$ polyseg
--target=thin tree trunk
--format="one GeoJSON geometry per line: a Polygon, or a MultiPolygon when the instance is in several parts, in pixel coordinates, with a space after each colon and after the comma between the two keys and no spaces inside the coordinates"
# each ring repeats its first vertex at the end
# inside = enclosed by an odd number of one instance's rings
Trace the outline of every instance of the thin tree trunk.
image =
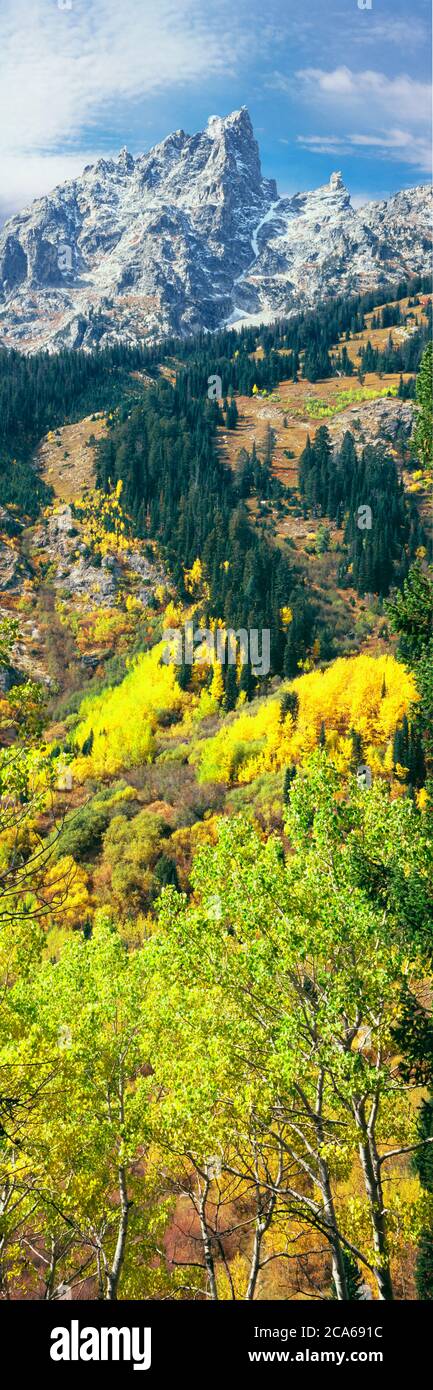
{"type": "Polygon", "coordinates": [[[212,1250],[212,1244],[208,1228],[206,1214],[206,1203],[209,1187],[209,1183],[207,1179],[203,1189],[200,1193],[198,1203],[198,1209],[205,1264],[209,1282],[209,1287],[212,1301],[218,1301],[218,1295],[215,1268],[214,1260],[212,1250]]]}
{"type": "Polygon", "coordinates": [[[329,1233],[328,1238],[331,1250],[332,1262],[332,1273],[338,1302],[348,1300],[346,1272],[343,1252],[340,1241],[337,1221],[331,1187],[327,1165],[320,1161],[321,1186],[323,1197],[323,1209],[329,1233]]]}
{"type": "Polygon", "coordinates": [[[369,1204],[375,1254],[378,1258],[378,1263],[374,1270],[380,1301],[392,1301],[394,1296],[391,1276],[382,1187],[380,1173],[375,1173],[375,1167],[368,1141],[360,1141],[359,1150],[366,1192],[369,1204]]]}
{"type": "Polygon", "coordinates": [[[316,1096],[315,1115],[315,1122],[319,1148],[319,1154],[318,1165],[323,1202],[323,1208],[327,1226],[329,1230],[329,1240],[332,1258],[332,1271],[335,1288],[338,1301],[345,1301],[348,1297],[346,1270],[339,1232],[328,1165],[320,1156],[320,1151],[325,1141],[325,1132],[323,1120],[323,1098],[325,1075],[323,1068],[319,1072],[316,1096]]]}
{"type": "Polygon", "coordinates": [[[377,1096],[372,1105],[370,1118],[367,1125],[363,1102],[354,1108],[356,1122],[360,1132],[359,1151],[372,1228],[374,1249],[377,1260],[374,1270],[380,1301],[392,1301],[394,1296],[391,1275],[385,1210],[379,1158],[375,1140],[375,1126],[378,1108],[377,1096]]]}
{"type": "Polygon", "coordinates": [[[272,1193],[264,1196],[260,1184],[260,1172],[257,1157],[255,1163],[255,1178],[257,1209],[257,1218],[255,1228],[252,1254],[251,1258],[249,1279],[245,1298],[247,1302],[254,1299],[257,1281],[261,1266],[261,1254],[263,1239],[269,1228],[273,1219],[277,1200],[277,1193],[281,1185],[283,1168],[283,1150],[280,1142],[279,1149],[279,1156],[278,1173],[276,1179],[276,1186],[272,1193]],[[267,1203],[267,1209],[263,1210],[265,1199],[267,1203]]]}
{"type": "Polygon", "coordinates": [[[106,1300],[116,1300],[119,1280],[124,1258],[128,1228],[129,1205],[127,1193],[125,1170],[122,1165],[118,1171],[118,1175],[120,1199],[120,1219],[115,1252],[111,1268],[107,1270],[106,1300]]]}
{"type": "MultiPolygon", "coordinates": [[[[119,1281],[124,1258],[128,1230],[129,1206],[126,1178],[126,1168],[121,1164],[118,1169],[118,1181],[120,1200],[120,1216],[117,1241],[111,1269],[107,1269],[106,1300],[116,1300],[119,1281]]],[[[119,1101],[119,1127],[121,1133],[124,1122],[124,1088],[123,1065],[121,1060],[119,1068],[119,1085],[118,1089],[119,1101]]]]}
{"type": "Polygon", "coordinates": [[[57,1254],[55,1241],[52,1237],[51,1246],[51,1256],[46,1278],[44,1298],[45,1301],[51,1300],[54,1288],[57,1262],[57,1254]]]}

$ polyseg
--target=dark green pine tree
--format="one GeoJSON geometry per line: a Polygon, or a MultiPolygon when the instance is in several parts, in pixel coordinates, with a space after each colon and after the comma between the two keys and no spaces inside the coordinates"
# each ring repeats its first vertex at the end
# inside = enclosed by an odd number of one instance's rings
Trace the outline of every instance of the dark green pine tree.
{"type": "Polygon", "coordinates": [[[147,531],[147,520],[145,504],[142,502],[139,507],[137,515],[137,534],[142,539],[146,537],[147,531]]]}
{"type": "Polygon", "coordinates": [[[242,665],[239,684],[239,692],[245,692],[247,701],[250,701],[253,697],[256,685],[255,679],[253,675],[250,661],[248,661],[242,665]]]}
{"type": "Polygon", "coordinates": [[[352,745],[352,766],[355,771],[361,762],[362,764],[363,756],[363,748],[362,737],[360,733],[354,729],[351,729],[350,734],[352,745]]]}
{"type": "Polygon", "coordinates": [[[354,372],[354,368],[353,363],[348,353],[346,345],[344,345],[342,349],[341,358],[341,368],[344,374],[348,376],[352,376],[354,372]]]}
{"type": "Polygon", "coordinates": [[[433,384],[433,345],[430,340],[424,352],[417,381],[416,392],[416,419],[412,440],[419,461],[422,467],[427,468],[432,464],[433,446],[432,414],[433,384]]]}
{"type": "Polygon", "coordinates": [[[154,870],[154,874],[160,886],[173,886],[178,889],[179,885],[178,875],[175,860],[166,854],[162,854],[156,864],[154,870]]]}
{"type": "Polygon", "coordinates": [[[224,684],[224,689],[223,708],[228,712],[235,708],[238,696],[237,673],[235,664],[227,664],[225,669],[224,684]]]}
{"type": "Polygon", "coordinates": [[[419,1242],[417,1257],[415,1280],[418,1299],[422,1301],[433,1301],[433,1230],[424,1229],[422,1233],[419,1242]]]}
{"type": "Polygon", "coordinates": [[[235,429],[238,421],[238,411],[234,397],[231,397],[226,413],[226,422],[227,428],[232,430],[235,429]]]}
{"type": "Polygon", "coordinates": [[[321,426],[317,431],[314,443],[314,450],[317,482],[316,485],[316,499],[323,511],[326,506],[329,488],[330,474],[333,468],[332,457],[332,444],[327,426],[321,426]]]}
{"type": "Polygon", "coordinates": [[[186,662],[183,656],[182,663],[179,667],[177,673],[177,681],[182,691],[188,690],[192,675],[192,665],[186,662]]]}
{"type": "Polygon", "coordinates": [[[300,457],[299,464],[299,470],[298,475],[299,487],[302,495],[306,495],[307,486],[311,473],[315,466],[315,454],[309,434],[307,436],[305,447],[300,457]]]}
{"type": "Polygon", "coordinates": [[[393,756],[394,764],[399,764],[403,767],[409,769],[409,729],[407,717],[404,714],[401,726],[396,729],[393,741],[393,756]]]}
{"type": "Polygon", "coordinates": [[[280,703],[280,711],[282,721],[289,712],[296,723],[299,706],[299,700],[297,692],[288,690],[290,691],[284,691],[280,703]]]}
{"type": "Polygon", "coordinates": [[[416,721],[412,721],[409,727],[408,752],[409,784],[414,788],[419,788],[424,785],[426,774],[426,768],[422,742],[422,736],[421,731],[416,721]]]}
{"type": "Polygon", "coordinates": [[[311,346],[306,350],[304,360],[304,377],[311,382],[314,382],[318,380],[320,375],[320,366],[317,348],[311,346]]]}
{"type": "Polygon", "coordinates": [[[291,767],[286,768],[284,775],[283,786],[283,805],[289,805],[290,801],[291,786],[296,776],[296,767],[292,765],[291,767]]]}
{"type": "MultiPolygon", "coordinates": [[[[429,1100],[423,1100],[418,1124],[418,1135],[423,1146],[416,1152],[415,1165],[422,1186],[428,1193],[433,1193],[433,1142],[425,1142],[433,1139],[433,1091],[429,1100]]],[[[416,1269],[416,1285],[418,1297],[422,1300],[433,1301],[433,1217],[422,1233],[418,1249],[416,1269]]]]}
{"type": "Polygon", "coordinates": [[[339,475],[341,479],[342,495],[341,500],[344,505],[348,504],[352,493],[353,481],[357,467],[357,455],[353,436],[350,431],[345,431],[339,456],[339,475]]]}
{"type": "Polygon", "coordinates": [[[293,615],[288,631],[283,656],[283,670],[286,677],[293,678],[299,674],[299,663],[305,658],[306,652],[314,639],[314,609],[306,597],[303,587],[299,586],[290,594],[290,604],[293,615]]]}

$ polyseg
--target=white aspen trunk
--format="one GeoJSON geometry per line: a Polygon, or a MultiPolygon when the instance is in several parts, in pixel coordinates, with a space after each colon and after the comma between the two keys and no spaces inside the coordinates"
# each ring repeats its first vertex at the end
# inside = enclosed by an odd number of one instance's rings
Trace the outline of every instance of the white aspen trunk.
{"type": "Polygon", "coordinates": [[[208,1278],[211,1297],[212,1301],[218,1301],[218,1295],[214,1260],[212,1250],[212,1245],[207,1224],[206,1213],[206,1200],[208,1189],[208,1183],[206,1183],[204,1190],[200,1194],[198,1206],[200,1226],[203,1248],[204,1259],[208,1278]]]}

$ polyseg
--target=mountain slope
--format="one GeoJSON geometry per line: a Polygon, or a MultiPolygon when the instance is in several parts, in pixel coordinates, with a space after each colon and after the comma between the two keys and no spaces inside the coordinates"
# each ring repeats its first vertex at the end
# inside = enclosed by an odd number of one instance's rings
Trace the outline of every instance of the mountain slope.
{"type": "Polygon", "coordinates": [[[268,320],[339,291],[364,289],[424,269],[431,241],[430,220],[431,188],[422,186],[355,211],[339,173],[331,174],[330,183],[310,193],[280,198],[274,181],[262,178],[259,152],[247,110],[243,108],[223,119],[211,116],[205,131],[191,137],[178,130],[136,160],[124,148],[116,160],[102,160],[84,169],[82,177],[62,185],[7,222],[0,237],[0,342],[29,352],[39,347],[86,346],[205,330],[251,317],[268,320]]]}

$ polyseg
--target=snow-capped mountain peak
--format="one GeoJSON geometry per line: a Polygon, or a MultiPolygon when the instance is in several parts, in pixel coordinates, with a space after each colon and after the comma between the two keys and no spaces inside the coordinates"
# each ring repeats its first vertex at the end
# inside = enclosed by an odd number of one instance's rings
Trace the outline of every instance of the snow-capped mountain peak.
{"type": "Polygon", "coordinates": [[[362,289],[425,269],[431,238],[430,222],[431,188],[423,186],[397,194],[387,202],[373,203],[355,211],[340,171],[331,172],[329,182],[312,191],[279,197],[275,182],[262,176],[259,151],[247,108],[243,107],[225,117],[211,116],[204,131],[191,136],[179,128],[147,152],[135,157],[124,146],[115,158],[103,158],[85,168],[81,177],[63,184],[8,221],[0,236],[0,338],[5,344],[31,351],[39,347],[86,346],[123,340],[132,342],[173,332],[183,334],[248,319],[267,321],[341,291],[362,289]]]}

